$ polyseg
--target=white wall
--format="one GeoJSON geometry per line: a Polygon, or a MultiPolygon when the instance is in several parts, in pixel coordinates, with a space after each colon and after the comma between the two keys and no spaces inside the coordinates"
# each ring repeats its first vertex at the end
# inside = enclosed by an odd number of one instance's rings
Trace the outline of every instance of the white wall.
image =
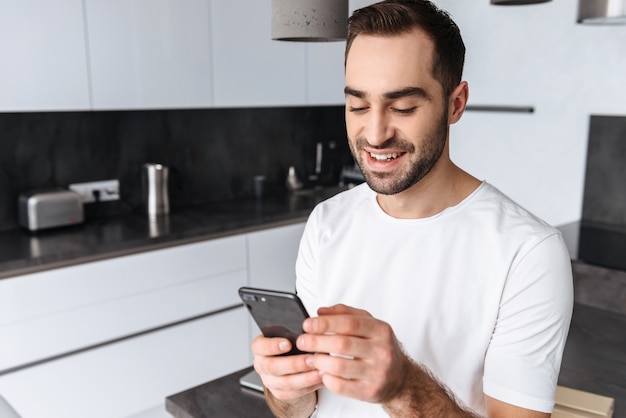
{"type": "Polygon", "coordinates": [[[557,0],[544,4],[524,6],[491,6],[488,0],[473,1],[437,0],[439,6],[449,11],[461,29],[467,48],[465,78],[470,84],[470,104],[529,105],[535,107],[535,114],[468,112],[452,130],[451,150],[453,159],[473,174],[492,183],[528,209],[552,224],[559,225],[579,220],[581,216],[589,120],[591,114],[626,115],[626,26],[602,27],[576,24],[577,0],[557,0]]]}

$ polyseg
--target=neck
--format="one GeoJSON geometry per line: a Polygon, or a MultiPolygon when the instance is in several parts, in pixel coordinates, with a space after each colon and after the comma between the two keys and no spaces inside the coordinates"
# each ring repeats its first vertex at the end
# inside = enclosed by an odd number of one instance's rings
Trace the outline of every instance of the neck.
{"type": "Polygon", "coordinates": [[[377,195],[377,200],[380,207],[390,216],[401,219],[415,219],[431,217],[450,207],[455,206],[477,189],[481,182],[452,163],[445,152],[428,174],[417,183],[402,192],[392,195],[377,195]]]}

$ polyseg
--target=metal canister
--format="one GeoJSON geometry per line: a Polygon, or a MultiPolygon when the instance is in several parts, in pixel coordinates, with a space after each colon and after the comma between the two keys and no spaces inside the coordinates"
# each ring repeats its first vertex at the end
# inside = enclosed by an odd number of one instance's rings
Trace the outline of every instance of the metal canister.
{"type": "Polygon", "coordinates": [[[168,167],[157,163],[147,163],[143,165],[142,176],[143,200],[145,212],[150,219],[154,219],[158,217],[169,213],[169,196],[168,179],[169,171],[168,167]]]}

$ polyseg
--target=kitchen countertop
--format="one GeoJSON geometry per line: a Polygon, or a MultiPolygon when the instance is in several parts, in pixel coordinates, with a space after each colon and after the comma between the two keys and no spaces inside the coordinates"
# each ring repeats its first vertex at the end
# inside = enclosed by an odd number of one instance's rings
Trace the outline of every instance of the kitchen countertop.
{"type": "Polygon", "coordinates": [[[166,398],[165,409],[176,418],[206,418],[210,417],[231,418],[247,417],[264,418],[270,418],[274,417],[265,403],[264,395],[260,392],[242,387],[239,383],[239,378],[251,371],[253,367],[249,367],[210,382],[205,383],[166,398]]]}
{"type": "Polygon", "coordinates": [[[342,190],[335,188],[301,191],[296,194],[268,197],[260,200],[250,199],[227,201],[186,208],[175,208],[170,214],[155,221],[150,221],[145,215],[133,213],[95,220],[89,220],[83,224],[40,231],[35,233],[20,229],[0,231],[0,279],[61,267],[215,238],[300,222],[304,222],[315,205],[342,190]]]}
{"type": "Polygon", "coordinates": [[[558,383],[563,386],[570,387],[615,398],[614,418],[626,418],[626,315],[594,307],[576,303],[566,344],[558,383]]]}
{"type": "MultiPolygon", "coordinates": [[[[565,348],[558,384],[564,386],[612,397],[615,399],[614,418],[626,417],[626,357],[625,353],[626,341],[626,316],[576,303],[574,309],[573,318],[565,348]]],[[[203,418],[213,417],[228,418],[272,416],[264,402],[262,394],[240,387],[237,379],[251,369],[248,368],[170,396],[166,398],[165,409],[176,418],[203,418]]]]}

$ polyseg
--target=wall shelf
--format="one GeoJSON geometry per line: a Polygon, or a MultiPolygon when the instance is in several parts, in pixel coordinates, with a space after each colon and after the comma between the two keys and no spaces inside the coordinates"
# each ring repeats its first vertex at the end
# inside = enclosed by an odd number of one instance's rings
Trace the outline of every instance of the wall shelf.
{"type": "Polygon", "coordinates": [[[534,106],[517,106],[495,105],[467,105],[466,108],[467,111],[495,112],[501,112],[524,113],[534,113],[534,106]]]}

